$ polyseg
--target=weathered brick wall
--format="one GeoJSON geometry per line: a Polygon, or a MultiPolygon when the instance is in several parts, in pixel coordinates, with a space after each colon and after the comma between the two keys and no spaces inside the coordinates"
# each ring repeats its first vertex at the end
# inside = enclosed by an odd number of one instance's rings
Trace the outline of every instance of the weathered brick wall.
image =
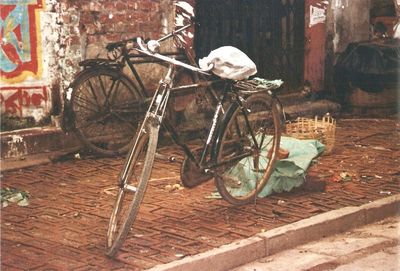
{"type": "Polygon", "coordinates": [[[65,55],[64,70],[62,74],[63,80],[63,89],[68,85],[77,69],[77,63],[83,59],[99,57],[105,57],[106,53],[104,49],[108,42],[129,38],[135,36],[140,36],[148,38],[158,38],[162,32],[172,29],[173,0],[128,0],[124,1],[102,0],[83,0],[79,1],[71,0],[62,0],[60,3],[60,21],[62,22],[61,33],[61,42],[65,47],[65,55]]]}

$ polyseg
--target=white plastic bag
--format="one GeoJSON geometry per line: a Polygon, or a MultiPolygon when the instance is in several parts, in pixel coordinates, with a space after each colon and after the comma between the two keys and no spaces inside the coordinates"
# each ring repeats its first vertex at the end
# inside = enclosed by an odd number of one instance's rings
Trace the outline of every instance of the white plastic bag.
{"type": "Polygon", "coordinates": [[[234,47],[230,46],[224,46],[211,51],[209,55],[199,60],[199,64],[200,68],[205,70],[213,64],[212,72],[222,78],[230,79],[235,80],[240,80],[247,79],[248,77],[257,73],[257,69],[255,63],[244,53],[238,49],[234,47]]]}

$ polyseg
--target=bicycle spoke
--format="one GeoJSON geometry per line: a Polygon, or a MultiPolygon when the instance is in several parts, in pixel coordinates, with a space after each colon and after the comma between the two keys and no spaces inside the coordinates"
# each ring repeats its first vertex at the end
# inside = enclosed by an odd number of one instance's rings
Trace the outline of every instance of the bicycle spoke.
{"type": "MultiPolygon", "coordinates": [[[[103,102],[103,106],[108,106],[109,104],[108,105],[107,93],[106,89],[104,85],[104,83],[101,77],[102,76],[98,76],[98,79],[100,83],[100,87],[102,92],[105,99],[104,104],[103,102]]],[[[114,79],[112,85],[116,82],[115,81],[114,79]]]]}
{"type": "MultiPolygon", "coordinates": [[[[267,143],[265,145],[264,142],[260,143],[263,145],[260,145],[260,150],[266,149],[264,150],[266,150],[268,146],[271,146],[269,145],[273,144],[273,142],[274,138],[272,137],[271,136],[267,143]]],[[[266,136],[264,134],[263,136],[263,140],[261,141],[265,141],[264,140],[266,136]]]]}
{"type": "Polygon", "coordinates": [[[92,106],[97,108],[95,109],[99,109],[99,106],[93,103],[88,99],[86,99],[82,96],[84,95],[80,95],[75,97],[76,100],[75,101],[79,106],[84,107],[87,109],[94,111],[94,109],[88,106],[92,106]]]}
{"type": "Polygon", "coordinates": [[[121,83],[120,80],[117,80],[117,83],[114,79],[113,82],[111,86],[110,85],[110,89],[106,98],[106,103],[110,104],[114,104],[115,100],[116,99],[118,95],[117,95],[119,87],[121,83]],[[109,99],[111,101],[108,103],[109,99]],[[115,89],[115,91],[112,90],[115,89]]]}
{"type": "Polygon", "coordinates": [[[136,129],[136,127],[132,125],[131,121],[126,119],[119,114],[115,113],[116,112],[111,112],[112,116],[113,115],[122,121],[126,123],[125,124],[129,125],[132,129],[132,130],[136,129]]]}
{"type": "Polygon", "coordinates": [[[99,118],[97,119],[87,120],[86,119],[84,123],[81,124],[83,125],[77,126],[76,127],[77,129],[86,128],[87,128],[98,123],[99,121],[100,120],[105,118],[99,118]]]}
{"type": "Polygon", "coordinates": [[[101,108],[98,98],[96,94],[96,92],[90,79],[91,79],[90,77],[87,81],[91,92],[95,100],[98,107],[101,108]]]}
{"type": "MultiPolygon", "coordinates": [[[[99,113],[97,110],[87,107],[83,105],[77,105],[80,107],[77,107],[77,110],[81,110],[84,109],[91,112],[91,114],[99,113]]],[[[90,112],[85,112],[86,114],[90,112]]]]}

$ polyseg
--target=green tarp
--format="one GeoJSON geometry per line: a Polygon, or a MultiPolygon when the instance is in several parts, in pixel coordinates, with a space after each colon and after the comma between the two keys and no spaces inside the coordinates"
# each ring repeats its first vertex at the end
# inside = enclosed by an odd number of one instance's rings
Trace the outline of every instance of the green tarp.
{"type": "MultiPolygon", "coordinates": [[[[303,184],[306,172],[313,159],[321,154],[326,147],[317,140],[300,140],[289,137],[282,137],[281,140],[280,147],[290,152],[288,158],[279,160],[276,163],[276,167],[264,189],[259,193],[259,197],[265,197],[275,192],[279,193],[285,191],[289,191],[303,184]]],[[[237,196],[248,194],[249,190],[253,190],[255,181],[254,180],[259,179],[258,173],[251,170],[247,165],[252,164],[247,160],[252,158],[250,157],[245,158],[223,175],[235,180],[241,180],[241,185],[232,189],[231,193],[237,196]]],[[[262,150],[265,158],[270,147],[266,147],[262,150]]],[[[261,167],[265,166],[266,160],[261,161],[261,167]]]]}
{"type": "Polygon", "coordinates": [[[279,193],[285,191],[289,191],[296,187],[298,187],[303,184],[307,170],[313,159],[320,155],[325,150],[325,146],[317,140],[300,140],[289,137],[282,137],[280,147],[290,152],[290,153],[288,158],[276,161],[276,167],[267,184],[261,192],[260,191],[259,197],[265,197],[275,192],[279,193]]]}

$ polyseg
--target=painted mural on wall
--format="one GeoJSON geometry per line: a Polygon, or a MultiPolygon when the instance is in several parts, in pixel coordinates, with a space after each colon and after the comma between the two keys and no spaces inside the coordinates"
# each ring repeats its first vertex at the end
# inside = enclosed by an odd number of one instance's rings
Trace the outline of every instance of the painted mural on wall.
{"type": "Polygon", "coordinates": [[[0,75],[0,94],[1,112],[21,117],[32,117],[38,121],[48,109],[48,101],[49,97],[48,88],[42,82],[42,60],[39,11],[43,9],[43,0],[0,0],[0,75]]]}
{"type": "Polygon", "coordinates": [[[42,8],[42,0],[0,0],[1,17],[0,20],[1,35],[0,58],[1,66],[0,68],[2,81],[11,83],[22,82],[29,74],[39,79],[41,74],[40,51],[40,46],[37,45],[40,40],[40,31],[38,11],[42,8]]]}

